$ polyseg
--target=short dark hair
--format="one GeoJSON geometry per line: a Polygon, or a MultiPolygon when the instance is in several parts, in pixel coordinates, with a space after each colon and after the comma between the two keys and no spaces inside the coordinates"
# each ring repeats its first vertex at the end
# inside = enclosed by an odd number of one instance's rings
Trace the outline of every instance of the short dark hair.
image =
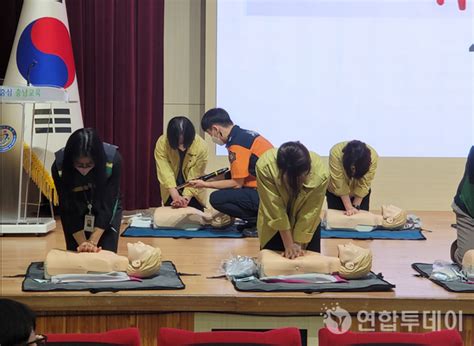
{"type": "Polygon", "coordinates": [[[168,124],[167,129],[167,137],[170,147],[174,149],[178,149],[179,145],[179,138],[182,134],[183,138],[183,145],[186,149],[190,147],[194,140],[196,132],[194,126],[191,121],[187,118],[183,116],[176,116],[171,119],[168,124]]]}
{"type": "Polygon", "coordinates": [[[10,299],[0,298],[0,345],[17,345],[27,343],[31,333],[36,327],[36,315],[29,307],[19,302],[10,299]]]}
{"type": "Polygon", "coordinates": [[[342,160],[344,169],[348,177],[358,179],[362,178],[368,171],[372,162],[371,157],[371,152],[365,143],[358,140],[352,140],[344,147],[343,152],[343,156],[342,160]]]}
{"type": "Polygon", "coordinates": [[[219,125],[227,127],[233,125],[233,123],[227,111],[221,108],[214,108],[207,111],[203,116],[201,122],[201,126],[204,132],[208,130],[214,125],[219,125]]]}
{"type": "Polygon", "coordinates": [[[309,173],[311,169],[311,158],[308,149],[298,141],[290,141],[281,145],[277,152],[277,166],[280,170],[281,176],[286,175],[289,186],[295,194],[300,189],[299,182],[301,177],[309,173]]]}

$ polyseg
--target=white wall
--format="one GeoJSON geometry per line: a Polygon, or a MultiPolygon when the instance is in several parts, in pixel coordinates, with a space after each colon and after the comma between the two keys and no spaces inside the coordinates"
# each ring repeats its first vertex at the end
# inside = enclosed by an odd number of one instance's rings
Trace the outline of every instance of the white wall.
{"type": "MultiPolygon", "coordinates": [[[[165,4],[165,103],[164,107],[165,125],[172,116],[182,114],[189,116],[197,128],[200,128],[199,122],[204,110],[215,106],[216,78],[216,0],[207,0],[204,7],[202,0],[167,0],[165,4]]],[[[395,158],[381,157],[376,177],[374,181],[371,205],[372,209],[378,209],[381,204],[392,203],[412,211],[421,210],[449,210],[455,192],[464,170],[465,158],[395,158]]],[[[208,172],[228,165],[226,156],[216,156],[214,146],[207,137],[210,149],[210,159],[208,172]]],[[[448,123],[450,119],[443,120],[448,123]]]]}

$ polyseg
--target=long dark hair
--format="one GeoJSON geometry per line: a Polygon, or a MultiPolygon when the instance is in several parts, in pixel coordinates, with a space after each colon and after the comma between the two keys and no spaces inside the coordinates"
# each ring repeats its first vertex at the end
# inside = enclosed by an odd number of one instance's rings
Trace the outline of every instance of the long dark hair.
{"type": "Polygon", "coordinates": [[[279,167],[281,179],[285,177],[292,194],[296,195],[301,188],[302,182],[302,178],[310,172],[311,168],[311,158],[308,149],[298,141],[294,142],[287,142],[281,145],[277,153],[277,167],[279,167]]]}
{"type": "Polygon", "coordinates": [[[172,149],[178,149],[179,145],[179,137],[183,135],[183,145],[187,150],[191,145],[195,138],[195,130],[194,126],[191,121],[187,118],[183,116],[176,116],[169,121],[167,128],[167,137],[169,144],[172,149]]]}
{"type": "Polygon", "coordinates": [[[75,131],[69,138],[65,146],[62,171],[62,178],[61,176],[63,197],[61,202],[67,205],[65,207],[74,207],[68,203],[74,199],[74,195],[73,191],[74,185],[74,177],[76,173],[76,169],[74,166],[74,161],[81,157],[88,157],[93,160],[94,166],[88,174],[92,174],[94,187],[94,201],[101,201],[101,198],[106,179],[106,157],[102,141],[96,131],[91,128],[84,128],[75,131]]]}
{"type": "Polygon", "coordinates": [[[343,156],[342,160],[344,169],[348,177],[358,179],[362,178],[368,171],[370,167],[371,163],[371,154],[370,150],[365,143],[358,140],[349,141],[343,150],[343,156]]]}
{"type": "Polygon", "coordinates": [[[36,327],[36,317],[34,312],[27,306],[19,302],[10,299],[0,298],[0,345],[18,345],[27,343],[31,333],[36,327]]]}

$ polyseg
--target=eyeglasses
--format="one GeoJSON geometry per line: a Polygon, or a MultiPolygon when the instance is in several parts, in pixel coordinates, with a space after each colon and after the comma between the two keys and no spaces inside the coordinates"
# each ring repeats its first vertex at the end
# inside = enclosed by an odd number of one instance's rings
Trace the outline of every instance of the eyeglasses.
{"type": "Polygon", "coordinates": [[[33,345],[42,346],[47,344],[47,336],[43,335],[36,335],[36,336],[35,340],[27,343],[24,345],[33,345]]]}

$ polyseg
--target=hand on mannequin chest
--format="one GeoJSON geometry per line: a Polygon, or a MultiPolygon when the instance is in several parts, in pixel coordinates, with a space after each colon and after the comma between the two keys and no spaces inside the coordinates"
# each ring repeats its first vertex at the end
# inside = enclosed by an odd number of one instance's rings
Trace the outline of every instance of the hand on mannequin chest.
{"type": "Polygon", "coordinates": [[[158,273],[161,265],[161,250],[141,242],[127,244],[129,253],[128,258],[106,250],[102,250],[96,253],[90,252],[75,252],[56,249],[49,250],[45,260],[45,277],[48,278],[55,275],[68,274],[78,274],[118,272],[127,272],[128,275],[139,277],[148,277],[158,273]]]}
{"type": "Polygon", "coordinates": [[[338,257],[326,256],[316,252],[306,251],[304,256],[300,256],[294,259],[290,259],[286,258],[279,253],[271,250],[261,250],[259,256],[259,261],[262,267],[262,271],[265,276],[290,275],[312,273],[328,274],[337,273],[341,276],[348,279],[362,277],[370,272],[372,263],[372,252],[368,249],[362,248],[351,243],[338,245],[338,257]]]}
{"type": "Polygon", "coordinates": [[[389,229],[398,229],[402,228],[406,221],[406,212],[398,207],[391,205],[382,205],[382,215],[372,213],[367,211],[361,210],[354,214],[349,216],[344,214],[344,211],[339,210],[329,209],[325,212],[325,216],[326,224],[328,229],[353,229],[355,230],[362,226],[383,227],[389,229]]]}

